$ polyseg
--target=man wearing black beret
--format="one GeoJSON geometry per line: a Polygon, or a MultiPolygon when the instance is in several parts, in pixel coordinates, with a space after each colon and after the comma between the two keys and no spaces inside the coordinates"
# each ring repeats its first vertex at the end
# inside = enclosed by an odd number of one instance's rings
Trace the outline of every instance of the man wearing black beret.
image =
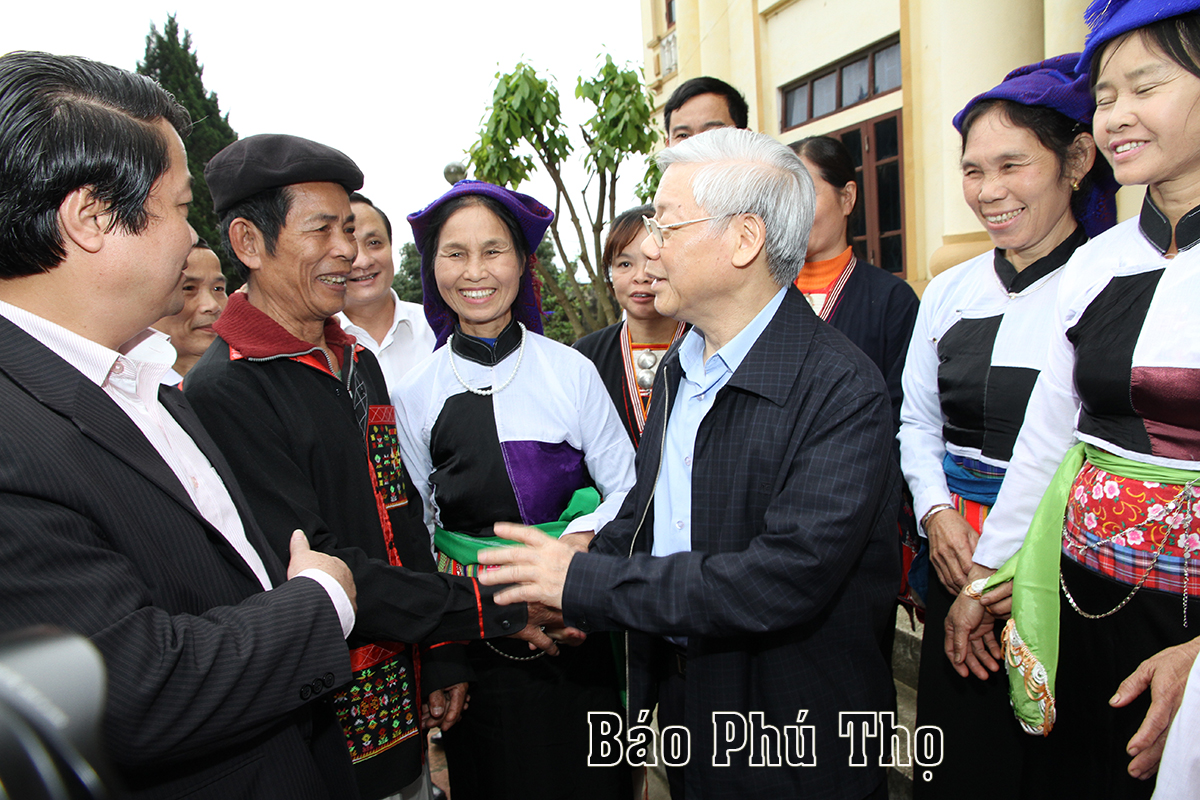
{"type": "MultiPolygon", "coordinates": [[[[417,648],[412,645],[516,634],[554,648],[523,607],[496,607],[490,591],[471,579],[437,573],[419,499],[410,496],[410,482],[399,455],[394,419],[384,379],[375,358],[339,327],[334,315],[344,307],[347,279],[357,252],[349,193],[361,187],[364,176],[351,159],[335,149],[295,136],[268,134],[242,139],[216,154],[205,170],[226,248],[247,283],[247,292],[234,295],[214,328],[219,337],[184,381],[184,390],[241,481],[254,512],[268,530],[303,529],[317,550],[339,556],[350,566],[358,586],[359,615],[350,641],[356,680],[331,696],[334,709],[341,720],[363,798],[418,797],[428,783],[422,772],[422,696],[429,698],[425,722],[450,727],[462,709],[469,675],[457,644],[417,648]]],[[[280,536],[271,545],[285,553],[288,543],[280,536]]]]}

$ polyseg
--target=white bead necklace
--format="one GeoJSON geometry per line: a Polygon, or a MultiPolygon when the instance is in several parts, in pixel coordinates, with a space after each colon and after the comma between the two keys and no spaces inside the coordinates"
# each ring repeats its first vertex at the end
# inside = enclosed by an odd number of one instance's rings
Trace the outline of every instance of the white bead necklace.
{"type": "Polygon", "coordinates": [[[458,381],[467,391],[480,396],[490,396],[503,390],[513,381],[521,365],[526,341],[526,329],[522,322],[518,322],[521,332],[521,336],[516,363],[512,372],[506,381],[498,387],[486,389],[479,389],[468,384],[460,374],[454,360],[453,344],[454,334],[450,336],[447,342],[450,364],[454,375],[458,381]]]}

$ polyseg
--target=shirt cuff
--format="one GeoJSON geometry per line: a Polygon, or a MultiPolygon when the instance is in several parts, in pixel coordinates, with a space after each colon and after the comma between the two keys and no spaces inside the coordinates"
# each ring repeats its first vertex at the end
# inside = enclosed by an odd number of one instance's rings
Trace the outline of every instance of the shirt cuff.
{"type": "Polygon", "coordinates": [[[325,590],[336,609],[342,629],[343,637],[348,637],[353,629],[356,619],[354,610],[346,592],[336,579],[320,569],[310,568],[301,571],[296,577],[304,577],[314,580],[325,590]]]}
{"type": "Polygon", "coordinates": [[[582,532],[595,532],[597,528],[596,514],[594,513],[581,516],[569,522],[561,535],[565,535],[582,532]]]}

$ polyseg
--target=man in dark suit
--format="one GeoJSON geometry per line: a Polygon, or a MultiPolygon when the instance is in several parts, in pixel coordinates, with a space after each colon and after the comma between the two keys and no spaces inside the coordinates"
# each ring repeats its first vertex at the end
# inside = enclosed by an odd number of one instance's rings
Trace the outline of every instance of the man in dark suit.
{"type": "Polygon", "coordinates": [[[341,798],[358,796],[333,714],[308,702],[350,679],[350,664],[344,639],[354,623],[354,584],[344,562],[309,550],[303,535],[293,537],[287,569],[270,550],[225,462],[178,391],[158,385],[169,364],[134,360],[125,355],[151,322],[182,307],[178,286],[196,235],[186,220],[192,191],[182,139],[191,127],[187,112],[150,79],[79,58],[17,52],[0,58],[0,446],[0,632],[48,623],[87,635],[106,658],[108,690],[103,736],[122,781],[133,797],[341,798]]]}
{"type": "Polygon", "coordinates": [[[892,426],[888,393],[877,368],[848,340],[818,319],[792,284],[803,261],[814,207],[812,182],[795,154],[767,136],[726,128],[701,134],[658,155],[664,171],[644,245],[659,312],[695,325],[663,361],[638,456],[636,484],[617,519],[596,534],[587,554],[515,526],[496,526],[496,533],[529,545],[488,551],[480,562],[509,565],[483,574],[483,582],[518,582],[497,600],[536,600],[562,608],[567,622],[585,630],[629,629],[629,725],[645,719],[657,700],[660,726],[683,725],[690,733],[683,769],[669,770],[673,798],[733,797],[886,798],[878,747],[868,747],[868,761],[857,767],[839,712],[887,712],[895,708],[886,643],[898,575],[898,470],[891,456],[892,426]]]}

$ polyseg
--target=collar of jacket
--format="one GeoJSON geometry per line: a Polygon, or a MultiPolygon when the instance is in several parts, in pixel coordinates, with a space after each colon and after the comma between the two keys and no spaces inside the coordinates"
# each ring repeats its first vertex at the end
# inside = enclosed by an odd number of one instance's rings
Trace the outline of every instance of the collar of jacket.
{"type": "MultiPolygon", "coordinates": [[[[213,329],[229,345],[231,359],[246,358],[257,360],[266,360],[278,358],[298,358],[310,354],[319,354],[321,348],[295,337],[269,316],[249,303],[244,293],[237,292],[231,296],[225,309],[213,325],[213,329]]],[[[353,336],[342,330],[335,317],[325,320],[324,333],[327,345],[341,365],[347,346],[356,354],[362,349],[353,336]]],[[[315,359],[319,367],[325,358],[315,359]]]]}
{"type": "Polygon", "coordinates": [[[477,338],[464,333],[459,325],[455,324],[451,348],[454,354],[462,358],[479,364],[486,367],[494,367],[519,347],[522,339],[522,333],[515,315],[497,337],[494,347],[477,338]]]}
{"type": "MultiPolygon", "coordinates": [[[[799,290],[792,285],[787,291],[779,308],[726,385],[761,396],[780,406],[784,405],[792,390],[811,343],[813,335],[820,323],[818,318],[799,290]]],[[[680,337],[672,346],[664,360],[665,379],[669,382],[672,398],[677,390],[682,374],[678,353],[679,347],[684,337],[680,337]]]]}
{"type": "Polygon", "coordinates": [[[1162,254],[1169,249],[1173,233],[1178,252],[1184,252],[1200,242],[1200,207],[1193,208],[1181,218],[1173,231],[1167,217],[1156,205],[1151,194],[1146,192],[1139,218],[1139,228],[1145,238],[1162,254]]]}

